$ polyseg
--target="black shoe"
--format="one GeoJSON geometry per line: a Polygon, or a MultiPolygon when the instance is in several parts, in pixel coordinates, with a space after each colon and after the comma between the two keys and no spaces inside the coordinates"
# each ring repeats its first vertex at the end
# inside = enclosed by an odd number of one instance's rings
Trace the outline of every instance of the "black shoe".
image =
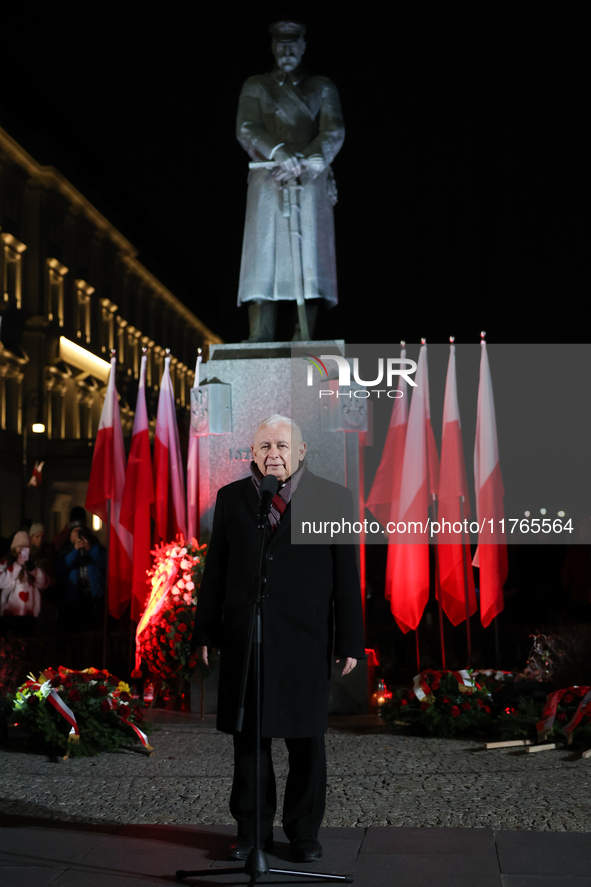
{"type": "Polygon", "coordinates": [[[323,854],[322,846],[316,838],[312,836],[299,836],[290,841],[290,845],[293,858],[297,861],[302,862],[310,862],[320,858],[323,854]]]}
{"type": "MultiPolygon", "coordinates": [[[[242,836],[237,838],[230,848],[228,854],[228,858],[232,860],[245,860],[248,856],[254,845],[254,838],[242,836]]],[[[267,853],[271,853],[273,849],[273,836],[270,836],[263,841],[263,850],[267,853]]]]}

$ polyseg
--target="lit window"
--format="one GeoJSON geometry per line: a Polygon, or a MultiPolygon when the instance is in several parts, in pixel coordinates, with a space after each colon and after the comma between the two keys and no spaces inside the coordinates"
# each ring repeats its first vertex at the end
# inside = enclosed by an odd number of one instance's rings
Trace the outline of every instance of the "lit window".
{"type": "Polygon", "coordinates": [[[102,319],[100,341],[101,352],[110,357],[111,350],[115,347],[114,328],[114,318],[118,309],[117,305],[113,304],[110,300],[104,298],[100,300],[102,319]]]}
{"type": "Polygon", "coordinates": [[[59,326],[64,326],[64,280],[65,276],[68,272],[68,268],[63,265],[55,258],[47,259],[47,316],[49,320],[57,319],[59,326]]]}
{"type": "Polygon", "coordinates": [[[124,366],[126,361],[126,328],[128,324],[121,316],[117,316],[117,356],[119,365],[124,366]]]}
{"type": "Polygon", "coordinates": [[[140,360],[140,344],[141,332],[132,326],[128,326],[127,331],[128,357],[130,365],[127,371],[128,375],[133,375],[135,379],[139,378],[140,360]]]}
{"type": "Polygon", "coordinates": [[[4,302],[13,302],[17,308],[21,308],[22,298],[22,255],[27,248],[9,233],[2,233],[0,237],[2,248],[0,259],[2,263],[2,275],[3,297],[4,302]]]}
{"type": "Polygon", "coordinates": [[[92,287],[83,280],[79,279],[75,281],[76,293],[76,334],[79,339],[83,339],[89,344],[91,340],[91,296],[94,292],[94,288],[92,287]]]}

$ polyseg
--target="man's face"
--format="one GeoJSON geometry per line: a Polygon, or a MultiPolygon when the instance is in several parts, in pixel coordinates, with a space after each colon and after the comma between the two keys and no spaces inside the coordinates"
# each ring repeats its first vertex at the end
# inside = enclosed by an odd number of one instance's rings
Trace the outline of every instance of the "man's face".
{"type": "Polygon", "coordinates": [[[304,53],[306,45],[302,38],[286,41],[281,41],[274,40],[272,46],[273,54],[275,58],[277,66],[285,73],[290,73],[297,69],[300,63],[304,53]]]}
{"type": "Polygon", "coordinates": [[[255,462],[263,475],[274,475],[279,482],[284,482],[292,475],[292,463],[294,472],[304,458],[306,451],[306,445],[289,423],[270,426],[262,426],[257,430],[252,450],[255,462]]]}

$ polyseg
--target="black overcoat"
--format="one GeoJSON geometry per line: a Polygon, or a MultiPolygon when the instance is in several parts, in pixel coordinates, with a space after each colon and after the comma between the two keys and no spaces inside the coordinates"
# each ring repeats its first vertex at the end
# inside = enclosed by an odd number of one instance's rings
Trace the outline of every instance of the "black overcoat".
{"type": "MultiPolygon", "coordinates": [[[[344,512],[352,512],[351,492],[306,471],[300,482],[295,499],[285,510],[278,528],[270,533],[265,563],[266,579],[263,618],[262,736],[296,738],[323,734],[327,727],[331,656],[364,658],[364,644],[360,587],[353,545],[292,545],[290,531],[293,505],[295,520],[303,509],[309,514],[321,515],[326,498],[341,497],[344,512]]],[[[249,612],[248,596],[257,565],[259,533],[256,522],[259,498],[251,476],[219,489],[210,544],[198,600],[192,646],[217,646],[221,649],[217,729],[230,733],[234,731],[249,612]]]]}

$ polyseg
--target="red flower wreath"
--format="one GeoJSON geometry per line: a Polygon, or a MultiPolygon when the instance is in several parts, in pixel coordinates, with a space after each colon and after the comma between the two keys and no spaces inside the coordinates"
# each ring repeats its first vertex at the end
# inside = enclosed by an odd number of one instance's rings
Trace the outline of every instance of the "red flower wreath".
{"type": "Polygon", "coordinates": [[[176,541],[161,545],[153,551],[154,565],[148,576],[153,589],[145,607],[148,613],[153,606],[154,614],[138,637],[137,650],[148,667],[154,682],[177,690],[180,682],[189,678],[197,665],[197,660],[190,650],[190,643],[199,588],[203,571],[207,546],[200,546],[194,538],[187,543],[182,536],[177,536],[176,541]]]}

